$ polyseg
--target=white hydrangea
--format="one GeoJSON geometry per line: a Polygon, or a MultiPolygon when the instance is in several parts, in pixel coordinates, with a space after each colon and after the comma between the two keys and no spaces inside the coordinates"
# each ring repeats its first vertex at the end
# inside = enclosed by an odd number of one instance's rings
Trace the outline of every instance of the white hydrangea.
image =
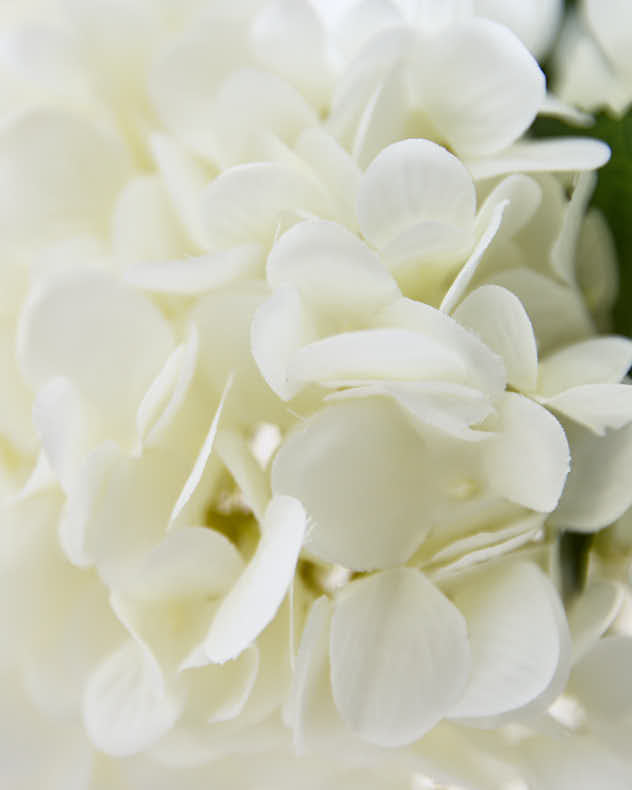
{"type": "Polygon", "coordinates": [[[327,15],[306,0],[208,2],[65,0],[0,10],[0,248],[0,621],[4,636],[0,653],[0,765],[12,790],[191,788],[412,788],[421,787],[574,789],[578,786],[628,788],[630,701],[624,669],[632,642],[622,614],[630,594],[625,527],[632,501],[627,470],[632,460],[632,341],[604,333],[616,287],[611,239],[601,218],[588,208],[597,169],[609,159],[606,145],[590,139],[534,141],[526,133],[537,113],[571,111],[550,99],[537,61],[555,36],[560,3],[539,2],[529,14],[515,3],[362,0],[327,15]],[[559,596],[558,536],[567,529],[599,534],[586,589],[569,603],[559,596]]]}

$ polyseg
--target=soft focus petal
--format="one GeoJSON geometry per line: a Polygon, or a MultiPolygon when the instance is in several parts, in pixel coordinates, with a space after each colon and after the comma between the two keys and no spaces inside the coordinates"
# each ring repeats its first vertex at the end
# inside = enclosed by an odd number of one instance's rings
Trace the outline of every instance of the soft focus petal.
{"type": "Polygon", "coordinates": [[[447,712],[463,691],[470,668],[470,655],[465,620],[455,607],[418,571],[408,567],[383,572],[350,584],[336,603],[331,626],[331,675],[334,698],[341,715],[353,730],[366,740],[387,747],[400,746],[416,740],[435,725],[447,712]]]}

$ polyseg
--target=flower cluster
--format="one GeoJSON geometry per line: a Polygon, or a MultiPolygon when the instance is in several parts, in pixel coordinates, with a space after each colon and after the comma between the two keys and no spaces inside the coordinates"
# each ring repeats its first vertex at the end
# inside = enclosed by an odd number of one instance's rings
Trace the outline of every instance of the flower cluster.
{"type": "Polygon", "coordinates": [[[576,111],[549,95],[536,57],[548,51],[559,23],[560,3],[507,4],[480,0],[360,0],[333,17],[305,0],[65,0],[60,7],[44,0],[2,10],[0,165],[0,471],[1,765],[14,790],[349,788],[527,788],[629,787],[632,704],[627,673],[632,647],[627,624],[632,454],[632,341],[606,333],[617,284],[612,244],[602,216],[587,206],[608,146],[590,139],[533,140],[526,134],[538,112],[576,117],[576,111]],[[560,548],[567,530],[598,535],[588,585],[561,597],[560,548]]]}

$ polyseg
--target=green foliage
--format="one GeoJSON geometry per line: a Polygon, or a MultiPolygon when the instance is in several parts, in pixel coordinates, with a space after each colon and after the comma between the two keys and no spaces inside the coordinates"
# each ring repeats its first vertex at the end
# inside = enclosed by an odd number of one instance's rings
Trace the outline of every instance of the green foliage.
{"type": "Polygon", "coordinates": [[[601,169],[597,186],[592,201],[605,215],[614,236],[620,268],[620,291],[614,312],[615,330],[632,338],[632,109],[623,118],[617,119],[603,113],[597,114],[593,127],[580,130],[558,120],[546,118],[538,118],[532,130],[533,134],[538,137],[578,135],[595,137],[606,141],[612,149],[611,161],[601,169]]]}

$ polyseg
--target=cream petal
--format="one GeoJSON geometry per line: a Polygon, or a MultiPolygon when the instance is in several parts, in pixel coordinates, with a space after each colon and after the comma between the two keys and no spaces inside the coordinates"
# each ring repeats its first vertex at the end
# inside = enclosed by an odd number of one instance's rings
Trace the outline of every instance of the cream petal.
{"type": "Polygon", "coordinates": [[[151,135],[149,141],[151,151],[174,211],[193,244],[200,249],[208,249],[206,231],[202,221],[200,199],[203,187],[209,182],[210,175],[191,155],[173,139],[162,133],[155,132],[151,135]]]}
{"type": "Polygon", "coordinates": [[[566,205],[559,233],[553,244],[550,253],[550,260],[552,269],[562,280],[571,284],[575,282],[575,269],[576,249],[584,217],[597,181],[597,174],[591,171],[580,174],[574,187],[570,201],[566,205]]]}
{"type": "Polygon", "coordinates": [[[417,380],[424,379],[445,379],[462,384],[466,378],[466,368],[459,356],[451,349],[441,345],[429,337],[403,329],[368,329],[360,331],[344,333],[311,343],[297,351],[289,367],[289,375],[291,379],[305,383],[314,382],[337,387],[337,382],[382,379],[417,380]]]}
{"type": "Polygon", "coordinates": [[[442,135],[459,154],[466,157],[480,157],[499,151],[514,142],[531,124],[545,96],[545,79],[537,63],[515,35],[506,28],[487,20],[473,19],[448,25],[435,36],[424,40],[419,56],[418,78],[421,82],[422,99],[425,109],[442,135]],[[458,59],[451,55],[459,51],[458,59]]]}
{"type": "Polygon", "coordinates": [[[558,421],[545,409],[529,399],[514,393],[506,393],[500,405],[496,437],[482,445],[483,464],[489,485],[499,494],[516,503],[540,512],[550,512],[555,508],[560,498],[569,469],[570,457],[568,444],[564,431],[558,421]]]}
{"type": "Polygon", "coordinates": [[[270,500],[270,491],[267,476],[253,455],[245,439],[235,431],[224,429],[218,432],[215,442],[215,450],[237,484],[238,488],[246,503],[252,510],[258,521],[263,522],[265,511],[270,500]]]}
{"type": "Polygon", "coordinates": [[[575,695],[586,709],[591,721],[595,720],[611,725],[622,724],[628,720],[632,709],[632,694],[628,681],[630,661],[632,660],[632,638],[622,635],[605,637],[597,641],[579,661],[574,667],[569,686],[569,693],[575,695]]]}
{"type": "Polygon", "coordinates": [[[467,330],[451,317],[430,306],[410,299],[402,298],[383,308],[373,321],[377,326],[402,328],[425,335],[459,356],[467,372],[466,383],[481,390],[494,400],[501,396],[505,388],[506,376],[502,359],[496,354],[473,333],[467,330]]]}
{"type": "Polygon", "coordinates": [[[153,673],[148,666],[149,660],[138,645],[130,640],[99,665],[87,683],[83,704],[83,719],[88,735],[95,746],[109,755],[120,757],[134,754],[143,750],[156,741],[171,728],[181,713],[185,701],[157,684],[153,673]]]}
{"type": "MultiPolygon", "coordinates": [[[[334,404],[311,417],[285,439],[274,460],[271,471],[272,491],[297,497],[303,504],[312,523],[305,549],[314,556],[356,570],[380,568],[405,562],[430,529],[430,519],[420,515],[435,501],[437,483],[429,467],[432,451],[427,448],[395,403],[383,398],[364,398],[334,404]]],[[[435,458],[435,465],[445,471],[435,458]]]]}
{"type": "Polygon", "coordinates": [[[466,229],[473,225],[476,197],[470,175],[460,161],[442,147],[430,141],[418,139],[396,142],[384,149],[368,167],[359,185],[358,198],[358,217],[363,235],[374,247],[383,248],[420,222],[433,222],[466,229]]]}
{"type": "Polygon", "coordinates": [[[552,409],[587,427],[602,437],[608,429],[620,429],[632,421],[632,386],[628,384],[590,384],[574,387],[548,398],[539,398],[540,402],[552,409]]]}
{"type": "Polygon", "coordinates": [[[560,503],[551,517],[551,523],[562,528],[573,528],[579,531],[592,532],[614,522],[632,505],[632,489],[629,484],[627,472],[632,462],[632,425],[599,436],[587,429],[573,423],[566,423],[565,427],[573,462],[560,503]]]}
{"type": "Polygon", "coordinates": [[[486,198],[477,215],[476,225],[480,236],[490,223],[494,212],[499,204],[508,200],[508,204],[502,216],[502,223],[496,235],[498,239],[507,240],[511,238],[532,220],[542,201],[542,189],[533,178],[520,174],[513,174],[503,179],[491,192],[486,198]]]}
{"type": "Polygon", "coordinates": [[[380,382],[361,386],[354,386],[327,396],[326,400],[331,401],[380,395],[391,397],[418,422],[425,426],[430,426],[457,438],[472,441],[479,441],[490,437],[491,433],[473,430],[469,427],[481,422],[494,410],[488,398],[479,391],[461,385],[444,382],[402,382],[384,383],[380,382]]]}
{"type": "Polygon", "coordinates": [[[225,386],[207,434],[189,475],[173,507],[170,518],[170,526],[174,523],[192,496],[201,480],[213,448],[214,443],[223,409],[224,403],[229,393],[233,383],[233,375],[230,374],[225,386]]]}
{"type": "Polygon", "coordinates": [[[277,288],[270,298],[258,308],[253,318],[250,329],[252,354],[261,373],[271,390],[283,400],[289,400],[295,396],[304,385],[290,377],[290,364],[298,350],[315,339],[317,335],[314,325],[297,289],[288,285],[277,288]]]}
{"type": "Polygon", "coordinates": [[[590,26],[603,50],[609,59],[629,77],[632,73],[632,56],[630,52],[629,41],[626,33],[632,25],[632,12],[629,4],[623,0],[602,0],[598,2],[594,0],[586,0],[584,5],[586,16],[590,26]]]}
{"type": "Polygon", "coordinates": [[[129,283],[143,290],[159,293],[190,295],[197,295],[239,279],[254,278],[263,270],[263,256],[261,247],[256,244],[246,244],[223,251],[179,260],[171,260],[137,264],[130,267],[124,272],[124,279],[129,283]]]}
{"type": "Polygon", "coordinates": [[[210,662],[221,663],[236,657],[254,641],[274,617],[290,585],[305,534],[306,516],[302,506],[298,500],[285,496],[275,496],[268,507],[263,521],[261,539],[253,558],[221,604],[214,618],[204,643],[204,649],[210,662]]]}
{"type": "Polygon", "coordinates": [[[538,393],[543,397],[551,397],[574,387],[595,384],[612,384],[620,382],[628,372],[632,363],[632,341],[626,338],[615,336],[600,336],[567,346],[545,357],[540,363],[538,375],[538,393]]]}
{"type": "Polygon", "coordinates": [[[185,677],[189,685],[189,708],[186,715],[191,715],[191,707],[195,707],[195,713],[206,725],[232,720],[238,717],[247,703],[255,684],[259,669],[259,649],[254,646],[245,650],[236,658],[223,664],[211,664],[186,673],[185,677]]]}
{"type": "Polygon", "coordinates": [[[457,587],[451,599],[465,617],[472,654],[472,670],[464,693],[450,712],[451,717],[466,718],[494,716],[517,709],[533,701],[547,689],[553,678],[562,656],[562,636],[559,629],[560,618],[553,610],[554,605],[561,612],[561,604],[550,581],[536,565],[525,563],[502,563],[499,567],[483,573],[457,587]]]}
{"type": "Polygon", "coordinates": [[[418,739],[441,719],[463,692],[470,669],[470,654],[465,620],[453,604],[446,598],[415,568],[399,568],[382,572],[350,584],[336,602],[332,619],[330,648],[333,695],[338,710],[354,732],[370,742],[386,747],[403,746],[418,739]]]}
{"type": "Polygon", "coordinates": [[[494,208],[488,225],[480,237],[466,262],[464,263],[440,304],[440,308],[442,312],[450,313],[458,303],[465,293],[477,270],[486,251],[500,228],[505,210],[509,204],[508,200],[500,203],[494,208]]]}
{"type": "Polygon", "coordinates": [[[297,224],[283,235],[272,248],[267,263],[267,275],[269,283],[274,287],[287,283],[298,289],[305,304],[312,305],[323,314],[334,312],[358,318],[371,314],[401,294],[393,277],[383,265],[376,254],[345,228],[337,224],[320,220],[312,220],[297,224]]]}
{"type": "Polygon", "coordinates": [[[514,172],[567,172],[593,170],[606,164],[610,158],[610,148],[604,142],[589,138],[565,137],[559,140],[532,140],[516,143],[502,151],[488,158],[473,159],[466,162],[471,175],[476,181],[514,172]]]}
{"type": "Polygon", "coordinates": [[[585,304],[583,297],[577,290],[532,270],[522,267],[503,271],[490,278],[490,282],[505,287],[519,298],[527,312],[535,333],[540,356],[563,345],[583,339],[594,334],[594,326],[585,304]]]}
{"type": "MultiPolygon", "coordinates": [[[[573,664],[577,663],[599,640],[616,618],[622,606],[625,594],[622,585],[612,581],[599,579],[592,581],[589,585],[572,604],[568,613],[568,621],[573,643],[573,664]]],[[[603,678],[601,671],[598,677],[603,678]]]]}
{"type": "Polygon", "coordinates": [[[267,162],[240,165],[226,170],[205,189],[202,198],[202,210],[206,232],[213,247],[223,249],[255,242],[267,248],[271,246],[279,230],[288,219],[295,221],[307,215],[327,216],[329,212],[327,197],[317,182],[307,174],[283,164],[267,162]]]}
{"type": "Polygon", "coordinates": [[[184,402],[195,372],[199,342],[197,331],[192,326],[187,340],[173,351],[143,397],[136,415],[136,427],[140,447],[149,447],[159,442],[184,402]]]}
{"type": "Polygon", "coordinates": [[[244,569],[244,564],[240,554],[233,544],[218,531],[205,527],[182,527],[170,531],[158,545],[147,553],[140,564],[136,576],[125,589],[125,594],[144,600],[152,601],[173,598],[185,598],[198,596],[202,598],[217,598],[228,591],[244,569]]]}
{"type": "Polygon", "coordinates": [[[265,5],[255,18],[251,32],[251,38],[256,56],[265,67],[279,74],[295,86],[320,111],[328,104],[331,78],[327,49],[327,42],[324,27],[312,4],[304,0],[276,0],[265,5]]]}
{"type": "Polygon", "coordinates": [[[476,13],[494,20],[510,28],[522,41],[525,45],[538,59],[546,54],[555,37],[562,16],[563,4],[560,0],[538,0],[526,5],[517,0],[474,0],[474,6],[476,13]]]}
{"type": "Polygon", "coordinates": [[[4,240],[28,243],[49,241],[83,232],[103,234],[108,230],[111,213],[116,196],[130,173],[130,163],[124,147],[114,136],[79,118],[60,109],[42,107],[24,113],[11,121],[6,121],[0,131],[0,183],[4,197],[0,207],[0,229],[4,240]]]}
{"type": "Polygon", "coordinates": [[[358,222],[356,208],[356,193],[361,174],[360,169],[349,154],[336,140],[321,127],[310,127],[302,132],[295,145],[295,151],[311,168],[328,191],[335,210],[334,214],[342,224],[354,232],[358,231],[358,222]]]}
{"type": "Polygon", "coordinates": [[[267,136],[275,137],[292,146],[303,129],[316,125],[318,119],[315,110],[299,92],[288,82],[269,72],[250,68],[240,68],[224,79],[218,90],[213,109],[213,125],[211,131],[216,140],[220,167],[224,168],[259,159],[267,136]]]}
{"type": "Polygon", "coordinates": [[[112,218],[112,244],[114,249],[121,257],[132,260],[158,260],[180,256],[187,248],[187,239],[169,202],[168,195],[158,175],[143,175],[130,180],[118,196],[112,218]]]}
{"type": "Polygon", "coordinates": [[[608,748],[592,737],[575,735],[569,737],[546,738],[542,737],[529,739],[521,747],[520,751],[523,758],[523,773],[533,790],[592,790],[597,787],[606,787],[610,790],[628,790],[630,785],[629,780],[629,765],[616,757],[608,748]]]}
{"type": "Polygon", "coordinates": [[[518,298],[508,290],[498,286],[485,285],[470,293],[456,309],[453,316],[460,324],[474,331],[489,347],[504,359],[508,383],[517,389],[529,392],[535,390],[538,373],[538,364],[536,340],[531,323],[523,306],[518,298]]]}
{"type": "Polygon", "coordinates": [[[32,291],[21,315],[18,339],[18,356],[22,369],[32,386],[39,387],[55,376],[66,376],[84,397],[119,428],[128,424],[147,387],[163,364],[172,347],[171,329],[156,307],[141,295],[97,270],[84,269],[63,271],[38,282],[32,291]]]}

